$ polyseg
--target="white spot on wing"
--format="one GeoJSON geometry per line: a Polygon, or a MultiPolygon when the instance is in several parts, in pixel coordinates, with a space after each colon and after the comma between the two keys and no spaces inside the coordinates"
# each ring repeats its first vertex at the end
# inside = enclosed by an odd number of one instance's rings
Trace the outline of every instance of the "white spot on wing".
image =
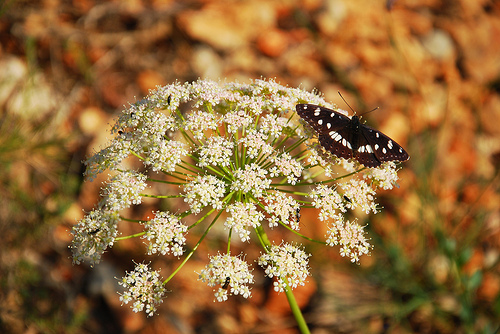
{"type": "Polygon", "coordinates": [[[330,132],[329,133],[330,137],[334,140],[336,141],[340,141],[341,138],[342,140],[342,136],[338,133],[336,131],[332,131],[330,132]]]}
{"type": "Polygon", "coordinates": [[[360,146],[358,149],[359,152],[362,153],[366,152],[369,153],[373,153],[373,149],[372,149],[371,145],[366,145],[364,146],[360,146]]]}
{"type": "Polygon", "coordinates": [[[341,142],[343,146],[348,147],[350,149],[352,149],[352,147],[350,143],[344,138],[342,138],[342,142],[341,142]]]}

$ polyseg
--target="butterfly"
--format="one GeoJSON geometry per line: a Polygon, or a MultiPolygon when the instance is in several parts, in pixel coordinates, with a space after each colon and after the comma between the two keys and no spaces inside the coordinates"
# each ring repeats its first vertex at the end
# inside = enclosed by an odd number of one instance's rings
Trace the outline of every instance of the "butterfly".
{"type": "Polygon", "coordinates": [[[409,154],[396,142],[381,132],[361,123],[359,116],[354,115],[350,118],[334,110],[311,104],[296,104],[296,110],[298,115],[308,123],[318,134],[318,138],[321,145],[327,150],[338,157],[347,159],[352,158],[367,167],[379,167],[383,162],[394,161],[405,161],[409,159],[409,154]]]}

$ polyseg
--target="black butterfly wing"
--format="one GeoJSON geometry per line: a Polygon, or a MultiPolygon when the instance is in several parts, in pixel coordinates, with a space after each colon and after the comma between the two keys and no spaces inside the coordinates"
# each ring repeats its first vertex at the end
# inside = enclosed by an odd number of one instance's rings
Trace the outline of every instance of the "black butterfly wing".
{"type": "Polygon", "coordinates": [[[405,161],[409,159],[409,154],[396,142],[381,132],[363,124],[360,129],[362,136],[366,142],[363,145],[359,144],[356,154],[358,161],[368,167],[378,167],[382,162],[395,161],[405,161]],[[362,160],[366,160],[367,164],[363,163],[362,160]]]}
{"type": "Polygon", "coordinates": [[[297,104],[296,108],[298,115],[306,121],[318,134],[318,138],[321,145],[327,150],[338,157],[347,159],[352,157],[352,148],[349,140],[350,136],[349,132],[350,128],[351,119],[348,117],[331,109],[311,104],[297,104]]]}
{"type": "Polygon", "coordinates": [[[340,129],[334,130],[324,134],[320,134],[318,139],[321,145],[327,150],[338,157],[347,159],[352,158],[353,154],[352,147],[350,143],[347,139],[349,135],[349,127],[345,127],[340,129]]]}
{"type": "Polygon", "coordinates": [[[350,118],[331,109],[311,104],[297,104],[296,108],[298,115],[305,120],[320,134],[327,133],[331,130],[335,130],[343,128],[348,127],[350,122],[350,118]]]}
{"type": "Polygon", "coordinates": [[[318,134],[319,141],[324,148],[338,157],[349,159],[354,158],[360,163],[367,167],[379,167],[383,162],[392,161],[405,161],[409,159],[408,153],[398,144],[393,140],[381,132],[360,123],[359,119],[356,115],[351,118],[328,108],[310,104],[297,104],[296,109],[299,116],[309,123],[318,134]]]}
{"type": "Polygon", "coordinates": [[[360,163],[366,167],[376,167],[380,166],[382,162],[378,158],[374,153],[372,146],[366,137],[362,134],[364,125],[360,125],[360,129],[359,130],[357,140],[357,147],[353,151],[353,157],[360,163]]]}

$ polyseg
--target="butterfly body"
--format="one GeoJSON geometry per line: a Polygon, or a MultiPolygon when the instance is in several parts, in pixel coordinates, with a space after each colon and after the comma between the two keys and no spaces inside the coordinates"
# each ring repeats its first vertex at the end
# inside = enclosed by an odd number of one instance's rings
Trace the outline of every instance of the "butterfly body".
{"type": "Polygon", "coordinates": [[[298,114],[302,118],[318,133],[318,138],[321,145],[327,150],[338,157],[347,159],[352,158],[367,167],[379,167],[383,162],[392,161],[405,161],[409,159],[408,153],[398,144],[393,140],[381,132],[361,123],[359,117],[355,115],[350,118],[334,110],[319,106],[310,104],[297,104],[296,109],[298,114]]]}

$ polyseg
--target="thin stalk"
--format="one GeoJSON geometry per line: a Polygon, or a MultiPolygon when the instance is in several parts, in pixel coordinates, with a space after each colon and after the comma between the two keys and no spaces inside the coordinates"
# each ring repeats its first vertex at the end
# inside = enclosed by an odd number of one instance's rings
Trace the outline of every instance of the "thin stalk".
{"type": "Polygon", "coordinates": [[[287,299],[290,306],[295,319],[296,319],[297,324],[301,333],[306,334],[310,334],[310,331],[304,318],[299,306],[298,305],[291,289],[287,286],[284,288],[287,299]]]}
{"type": "MultiPolygon", "coordinates": [[[[293,314],[298,326],[301,333],[306,334],[311,334],[304,317],[301,310],[297,303],[292,291],[288,286],[285,286],[284,291],[293,314]]],[[[261,243],[262,243],[264,248],[266,252],[271,248],[271,244],[266,233],[265,232],[262,226],[258,226],[255,230],[261,243]]]]}

